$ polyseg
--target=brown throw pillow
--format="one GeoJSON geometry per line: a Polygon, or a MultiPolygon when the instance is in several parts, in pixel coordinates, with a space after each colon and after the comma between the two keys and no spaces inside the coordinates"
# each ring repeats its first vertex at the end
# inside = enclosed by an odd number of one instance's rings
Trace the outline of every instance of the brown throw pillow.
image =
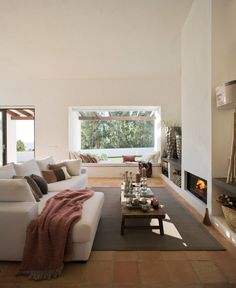
{"type": "Polygon", "coordinates": [[[91,157],[92,159],[92,163],[98,163],[98,159],[95,157],[91,157]]]}
{"type": "Polygon", "coordinates": [[[123,156],[123,162],[135,162],[135,156],[131,155],[126,155],[128,156],[123,155],[122,158],[123,156]]]}
{"type": "Polygon", "coordinates": [[[45,179],[48,184],[57,182],[57,178],[54,172],[54,170],[50,170],[48,171],[41,171],[44,179],[45,179]]]}
{"type": "Polygon", "coordinates": [[[37,194],[40,199],[41,197],[42,199],[43,195],[39,187],[35,181],[34,179],[29,176],[25,176],[24,178],[25,178],[33,191],[37,194]]]}
{"type": "Polygon", "coordinates": [[[37,175],[33,174],[29,177],[34,178],[32,179],[36,182],[40,189],[42,193],[42,194],[46,194],[48,193],[48,189],[47,182],[41,177],[37,175]]]}
{"type": "Polygon", "coordinates": [[[80,154],[80,158],[81,158],[83,163],[88,163],[88,157],[84,154],[80,154]]]}
{"type": "Polygon", "coordinates": [[[49,164],[48,167],[51,171],[52,170],[58,169],[66,165],[65,164],[64,162],[60,162],[62,163],[53,164],[49,164]]]}
{"type": "Polygon", "coordinates": [[[70,179],[71,177],[67,170],[66,166],[64,166],[58,169],[53,170],[53,171],[55,174],[57,181],[60,181],[70,179]]]}

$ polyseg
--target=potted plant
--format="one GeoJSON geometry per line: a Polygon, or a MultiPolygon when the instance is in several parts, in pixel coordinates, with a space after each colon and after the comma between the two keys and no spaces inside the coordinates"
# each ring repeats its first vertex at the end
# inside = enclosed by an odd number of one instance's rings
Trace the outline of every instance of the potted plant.
{"type": "Polygon", "coordinates": [[[229,195],[222,194],[218,197],[217,201],[222,205],[222,209],[226,222],[233,232],[236,232],[236,197],[229,196],[229,195]]]}

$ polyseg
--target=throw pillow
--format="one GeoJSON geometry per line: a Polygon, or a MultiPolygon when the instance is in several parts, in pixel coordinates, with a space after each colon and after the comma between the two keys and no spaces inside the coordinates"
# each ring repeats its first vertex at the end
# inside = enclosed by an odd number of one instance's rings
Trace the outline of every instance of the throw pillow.
{"type": "Polygon", "coordinates": [[[0,179],[0,201],[3,202],[35,202],[35,199],[27,182],[26,179],[0,179]]]}
{"type": "Polygon", "coordinates": [[[69,152],[69,159],[77,159],[75,155],[75,152],[69,152]]]}
{"type": "Polygon", "coordinates": [[[125,155],[121,156],[123,157],[123,162],[135,162],[136,160],[135,161],[135,156],[133,155],[125,155]]]}
{"type": "Polygon", "coordinates": [[[11,179],[16,173],[14,167],[15,166],[11,163],[12,164],[8,164],[4,166],[0,167],[0,179],[11,179]]]}
{"type": "Polygon", "coordinates": [[[88,164],[89,163],[93,163],[93,158],[90,154],[86,154],[88,164]]]}
{"type": "Polygon", "coordinates": [[[43,195],[41,192],[41,191],[36,183],[31,177],[27,176],[23,177],[24,176],[17,176],[15,175],[11,178],[16,179],[26,179],[27,182],[30,187],[32,193],[36,201],[39,202],[43,195]]]}
{"type": "Polygon", "coordinates": [[[31,178],[36,182],[42,193],[43,194],[47,194],[48,192],[48,186],[46,181],[40,176],[33,174],[32,173],[31,178]]]}
{"type": "Polygon", "coordinates": [[[51,171],[52,170],[58,169],[66,165],[65,164],[64,162],[59,162],[61,163],[53,164],[49,164],[48,167],[51,171]]]}
{"type": "Polygon", "coordinates": [[[34,192],[35,195],[36,193],[38,197],[41,198],[43,197],[43,195],[39,187],[35,181],[34,179],[29,176],[25,176],[24,178],[26,179],[29,185],[34,192]]]}
{"type": "Polygon", "coordinates": [[[71,177],[67,170],[66,166],[64,166],[58,169],[53,170],[53,171],[55,174],[57,181],[60,181],[70,179],[71,177]]]}
{"type": "Polygon", "coordinates": [[[17,176],[27,176],[31,174],[33,174],[41,176],[41,172],[35,160],[30,160],[28,161],[27,161],[22,164],[14,164],[14,166],[16,173],[17,176]]]}
{"type": "Polygon", "coordinates": [[[80,159],[80,153],[78,152],[74,152],[74,158],[76,159],[80,159]]]}
{"type": "Polygon", "coordinates": [[[87,155],[86,154],[82,154],[81,152],[80,157],[81,158],[83,163],[89,163],[89,159],[87,155]]]}
{"type": "Polygon", "coordinates": [[[98,159],[95,157],[90,155],[90,162],[93,163],[98,163],[98,159]]]}
{"type": "Polygon", "coordinates": [[[50,156],[43,159],[39,160],[36,161],[38,166],[41,172],[42,171],[50,169],[47,167],[51,164],[54,164],[55,162],[52,156],[50,156]]]}
{"type": "Polygon", "coordinates": [[[64,166],[65,164],[68,171],[68,173],[72,176],[78,176],[80,175],[82,160],[80,159],[76,160],[67,160],[64,162],[64,166]]]}
{"type": "Polygon", "coordinates": [[[57,180],[56,176],[54,172],[54,170],[49,170],[47,171],[41,171],[44,178],[48,184],[57,182],[57,180]]]}

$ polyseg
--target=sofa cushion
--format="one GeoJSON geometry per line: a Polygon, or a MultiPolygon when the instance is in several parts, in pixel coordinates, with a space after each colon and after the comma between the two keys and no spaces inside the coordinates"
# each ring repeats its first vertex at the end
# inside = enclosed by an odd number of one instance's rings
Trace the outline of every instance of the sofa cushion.
{"type": "Polygon", "coordinates": [[[54,174],[55,173],[57,180],[57,181],[61,181],[70,179],[71,177],[71,176],[68,172],[66,166],[61,166],[63,167],[53,170],[54,174]]]}
{"type": "Polygon", "coordinates": [[[0,179],[12,179],[12,178],[16,173],[14,167],[14,166],[12,163],[1,167],[0,168],[0,179]]]}
{"type": "Polygon", "coordinates": [[[40,214],[42,211],[45,205],[47,200],[56,195],[57,195],[58,192],[49,192],[48,194],[44,195],[40,202],[38,204],[38,213],[40,214]]]}
{"type": "Polygon", "coordinates": [[[52,170],[58,169],[66,165],[65,164],[64,162],[60,162],[60,163],[53,164],[49,164],[48,167],[51,171],[52,170]]]}
{"type": "Polygon", "coordinates": [[[42,198],[42,194],[38,186],[34,180],[29,176],[24,176],[26,177],[20,176],[15,176],[14,174],[13,179],[26,179],[31,189],[31,191],[37,203],[38,201],[39,203],[41,196],[42,198]]]}
{"type": "Polygon", "coordinates": [[[45,170],[47,171],[41,171],[44,179],[45,179],[48,184],[57,182],[57,179],[55,174],[53,170],[47,170],[49,171],[45,170]]]}
{"type": "Polygon", "coordinates": [[[38,185],[35,180],[31,177],[29,176],[25,176],[25,178],[27,181],[29,185],[34,192],[34,193],[38,195],[39,198],[42,198],[43,196],[43,195],[38,185]]]}
{"type": "Polygon", "coordinates": [[[0,201],[3,202],[35,202],[35,199],[33,195],[30,187],[28,184],[26,179],[0,179],[0,201]]]}
{"type": "Polygon", "coordinates": [[[48,186],[46,181],[40,176],[33,174],[32,173],[31,177],[37,184],[40,189],[42,193],[43,194],[47,194],[48,192],[48,186]]]}
{"type": "Polygon", "coordinates": [[[81,171],[82,160],[80,159],[77,159],[73,160],[68,160],[64,161],[65,164],[70,175],[73,176],[79,176],[81,171]]]}
{"type": "Polygon", "coordinates": [[[36,161],[41,172],[42,171],[49,170],[49,165],[54,164],[55,162],[52,156],[50,156],[43,159],[39,160],[36,161]]]}
{"type": "Polygon", "coordinates": [[[94,230],[96,230],[98,221],[99,220],[101,215],[101,211],[104,201],[104,194],[101,192],[95,192],[93,196],[84,202],[83,207],[81,219],[75,223],[72,232],[72,242],[84,242],[91,241],[93,238],[94,230]]]}
{"type": "Polygon", "coordinates": [[[135,161],[135,156],[133,155],[123,155],[122,158],[123,158],[123,162],[135,162],[136,160],[135,161]]]}
{"type": "Polygon", "coordinates": [[[15,171],[17,176],[28,176],[32,174],[34,174],[40,176],[41,176],[41,172],[35,160],[30,160],[22,164],[14,164],[15,171]]]}
{"type": "Polygon", "coordinates": [[[160,155],[160,151],[158,151],[149,155],[143,156],[141,160],[141,161],[148,162],[152,162],[150,163],[155,164],[159,162],[160,155]]]}
{"type": "Polygon", "coordinates": [[[84,188],[87,186],[87,182],[88,178],[87,174],[82,174],[79,176],[72,176],[72,178],[67,180],[57,182],[48,184],[48,191],[51,192],[55,192],[67,189],[75,189],[84,188]]]}
{"type": "MultiPolygon", "coordinates": [[[[104,202],[104,194],[101,192],[95,192],[93,196],[84,202],[83,207],[81,219],[75,223],[72,232],[72,242],[87,242],[91,240],[92,240],[94,232],[97,226],[98,219],[100,219],[101,210],[104,202]]],[[[47,200],[57,194],[57,192],[51,192],[46,195],[45,194],[43,198],[39,203],[39,212],[40,214],[45,205],[47,200]]]]}

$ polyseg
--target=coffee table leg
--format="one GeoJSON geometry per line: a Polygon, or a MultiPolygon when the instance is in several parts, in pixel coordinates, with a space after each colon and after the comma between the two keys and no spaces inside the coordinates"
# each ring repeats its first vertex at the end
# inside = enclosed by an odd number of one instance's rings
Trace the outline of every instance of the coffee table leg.
{"type": "Polygon", "coordinates": [[[125,220],[125,216],[122,216],[121,227],[121,232],[120,230],[121,235],[124,235],[124,228],[125,220]]]}
{"type": "Polygon", "coordinates": [[[160,231],[160,235],[164,236],[162,235],[164,235],[164,231],[163,222],[161,218],[159,220],[160,231]]]}

